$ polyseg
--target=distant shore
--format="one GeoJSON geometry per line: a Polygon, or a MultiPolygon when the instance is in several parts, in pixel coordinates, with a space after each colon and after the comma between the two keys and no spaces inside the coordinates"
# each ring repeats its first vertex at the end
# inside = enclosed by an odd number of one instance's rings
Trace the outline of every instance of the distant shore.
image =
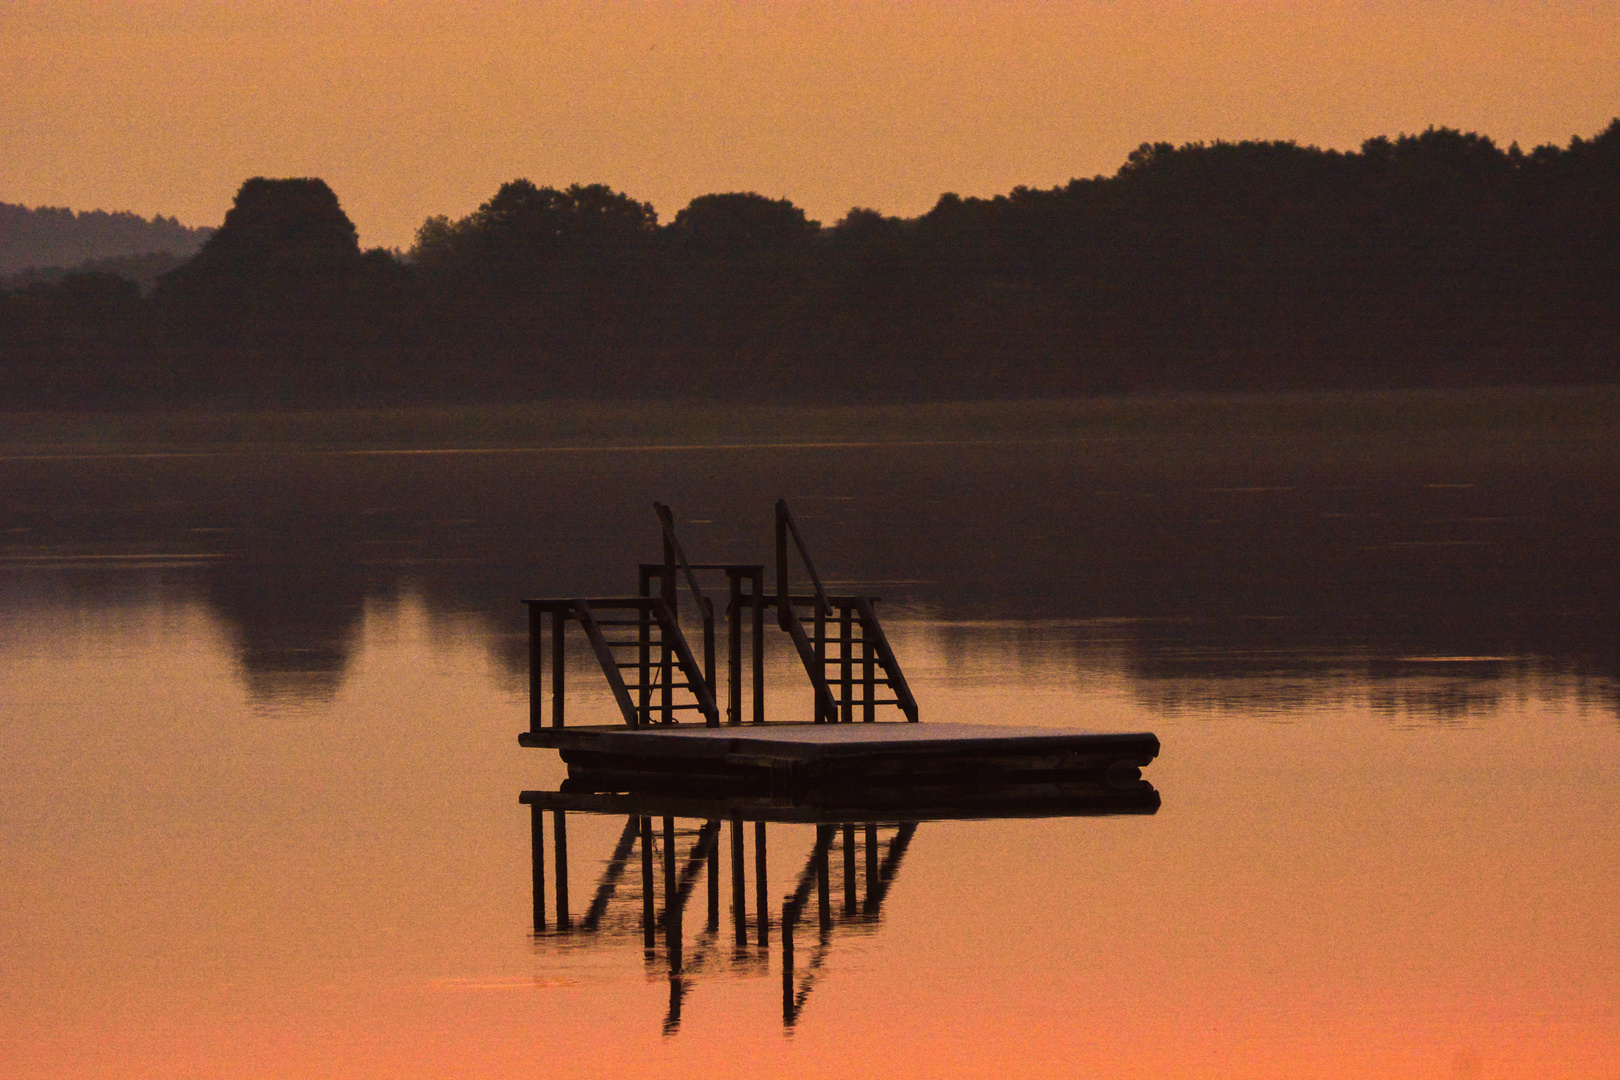
{"type": "Polygon", "coordinates": [[[378,408],[354,407],[237,409],[205,407],[128,410],[0,410],[0,450],[9,455],[248,452],[411,452],[923,442],[1053,442],[1083,453],[1086,442],[1135,443],[1148,455],[1171,458],[1270,446],[1270,453],[1312,455],[1431,453],[1457,455],[1498,453],[1505,447],[1532,444],[1564,454],[1606,458],[1620,442],[1620,386],[1463,388],[1356,391],[1215,392],[1100,395],[1044,400],[808,406],[640,401],[579,401],[378,408]]]}

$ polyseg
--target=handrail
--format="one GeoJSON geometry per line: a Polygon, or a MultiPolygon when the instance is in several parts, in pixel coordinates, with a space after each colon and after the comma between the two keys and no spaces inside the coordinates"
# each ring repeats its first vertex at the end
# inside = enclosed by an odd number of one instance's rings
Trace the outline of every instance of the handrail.
{"type": "Polygon", "coordinates": [[[811,680],[816,699],[816,710],[819,718],[824,718],[828,722],[835,722],[837,718],[837,703],[828,684],[817,652],[805,633],[802,624],[789,608],[786,618],[781,621],[782,628],[790,635],[811,680]]]}
{"type": "Polygon", "coordinates": [[[918,707],[885,635],[881,630],[869,597],[855,597],[855,604],[865,632],[871,640],[880,662],[889,676],[891,688],[899,702],[899,706],[909,722],[918,722],[918,707]]]}
{"type": "MultiPolygon", "coordinates": [[[[693,568],[686,558],[675,532],[672,511],[668,505],[655,501],[653,505],[662,529],[666,567],[678,566],[684,574],[688,587],[697,603],[703,620],[704,636],[704,676],[711,696],[716,692],[714,610],[712,601],[704,595],[699,585],[693,568]]],[[[675,596],[665,597],[674,613],[675,608],[675,596]]]]}
{"type": "Polygon", "coordinates": [[[814,589],[818,605],[818,612],[823,615],[831,615],[831,605],[808,552],[807,547],[798,529],[785,500],[780,497],[776,504],[777,562],[777,587],[779,610],[779,621],[783,619],[782,612],[790,610],[788,602],[788,567],[786,545],[786,536],[791,535],[814,589]]]}
{"type": "Polygon", "coordinates": [[[860,678],[866,694],[864,705],[866,719],[873,720],[872,665],[874,659],[884,670],[896,700],[886,703],[898,705],[908,722],[918,722],[918,708],[871,604],[873,598],[857,596],[829,597],[784,498],[776,502],[776,545],[777,577],[775,602],[780,627],[791,636],[816,692],[816,722],[840,722],[839,697],[833,693],[826,674],[828,634],[827,622],[839,611],[841,655],[834,660],[841,665],[842,720],[852,720],[852,664],[850,626],[852,619],[859,619],[866,657],[862,662],[866,673],[860,678]],[[812,595],[794,596],[791,590],[788,540],[791,536],[814,590],[812,595]],[[814,603],[814,634],[808,635],[793,605],[810,601],[814,603]]]}
{"type": "Polygon", "coordinates": [[[675,564],[679,566],[684,573],[690,590],[702,609],[712,619],[712,604],[704,595],[699,585],[692,567],[688,562],[678,539],[675,534],[672,512],[668,505],[655,501],[653,505],[661,525],[664,538],[670,549],[675,564]]]}
{"type": "Polygon", "coordinates": [[[644,659],[637,689],[643,701],[638,707],[619,669],[636,665],[619,663],[612,649],[639,644],[637,640],[609,641],[598,614],[608,612],[637,612],[641,627],[640,642],[645,649],[648,627],[656,623],[667,660],[662,687],[667,698],[662,709],[667,724],[671,713],[670,691],[686,687],[695,700],[695,705],[677,705],[674,709],[698,708],[708,726],[719,726],[719,713],[716,698],[677,624],[671,608],[661,597],[641,596],[629,597],[525,599],[531,613],[531,733],[541,729],[539,676],[542,653],[538,644],[541,612],[552,615],[553,675],[552,689],[553,727],[562,727],[564,653],[562,646],[562,629],[568,620],[578,621],[604,674],[627,727],[634,729],[652,726],[655,707],[651,705],[648,692],[650,666],[644,659]],[[686,682],[676,684],[671,677],[677,669],[686,682]]]}
{"type": "Polygon", "coordinates": [[[777,569],[777,603],[779,627],[790,634],[811,679],[816,695],[817,722],[838,722],[836,702],[826,681],[822,661],[825,654],[825,620],[832,615],[832,606],[785,500],[779,498],[775,506],[776,519],[775,538],[777,569]],[[789,567],[787,541],[790,535],[814,588],[815,610],[815,634],[813,642],[808,638],[793,606],[789,580],[789,567]]]}
{"type": "Polygon", "coordinates": [[[665,637],[688,681],[690,689],[706,719],[708,726],[719,726],[718,710],[711,684],[699,678],[700,674],[696,661],[678,630],[672,608],[660,598],[653,598],[653,616],[665,625],[665,637]]]}

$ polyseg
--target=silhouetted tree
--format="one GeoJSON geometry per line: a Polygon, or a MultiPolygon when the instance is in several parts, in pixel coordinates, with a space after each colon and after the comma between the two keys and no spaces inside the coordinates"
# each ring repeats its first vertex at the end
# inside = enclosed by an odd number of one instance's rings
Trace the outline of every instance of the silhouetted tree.
{"type": "Polygon", "coordinates": [[[455,334],[476,339],[492,335],[530,342],[578,337],[579,331],[607,332],[625,308],[643,305],[658,217],[651,206],[601,184],[576,185],[560,190],[519,179],[503,184],[493,197],[459,222],[442,216],[428,219],[419,230],[409,257],[423,276],[424,285],[440,299],[439,316],[455,334]]]}
{"type": "Polygon", "coordinates": [[[230,336],[254,339],[307,338],[313,335],[348,335],[349,324],[363,317],[368,265],[359,247],[357,231],[326,182],[318,179],[257,179],[245,181],[223,223],[193,259],[162,278],[155,293],[159,301],[178,307],[188,323],[230,336]]]}
{"type": "Polygon", "coordinates": [[[679,211],[669,227],[671,238],[683,247],[708,253],[737,253],[751,251],[788,251],[809,242],[819,231],[819,223],[808,220],[803,210],[784,199],[770,199],[754,193],[728,193],[699,196],[679,211]]]}

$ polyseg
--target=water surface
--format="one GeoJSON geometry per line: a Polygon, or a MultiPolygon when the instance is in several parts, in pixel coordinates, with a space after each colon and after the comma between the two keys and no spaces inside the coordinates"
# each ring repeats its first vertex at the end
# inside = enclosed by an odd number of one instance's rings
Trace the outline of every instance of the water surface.
{"type": "MultiPolygon", "coordinates": [[[[1612,611],[1615,482],[1583,455],[1453,456],[1291,458],[1260,441],[1239,452],[1184,454],[1078,444],[607,450],[489,455],[229,454],[0,461],[6,537],[0,574],[1,847],[0,940],[11,976],[0,993],[0,1075],[23,1077],[167,1076],[854,1075],[1185,1077],[1609,1077],[1620,1075],[1620,701],[1612,611]],[[881,595],[892,638],[928,720],[1156,731],[1165,751],[1146,772],[1164,799],[1153,816],[919,822],[875,918],[842,920],[824,941],[812,907],[794,937],[804,1000],[784,1017],[780,923],[767,951],[732,944],[728,886],[712,933],[697,901],[684,927],[681,1020],[671,1026],[668,942],[644,951],[637,875],[627,875],[596,934],[534,932],[530,816],[516,796],[563,779],[553,755],[515,746],[528,717],[520,595],[629,592],[635,561],[657,557],[652,498],[672,502],[694,558],[765,561],[776,496],[790,498],[828,578],[881,595]]],[[[625,819],[575,814],[569,819],[569,878],[583,910],[625,819]]],[[[815,840],[813,826],[771,825],[769,893],[777,918],[815,840]]],[[[768,675],[774,717],[808,715],[809,694],[774,633],[768,675]]],[[[576,720],[612,718],[612,701],[578,651],[576,720]]],[[[683,858],[702,822],[679,821],[683,858]]]]}

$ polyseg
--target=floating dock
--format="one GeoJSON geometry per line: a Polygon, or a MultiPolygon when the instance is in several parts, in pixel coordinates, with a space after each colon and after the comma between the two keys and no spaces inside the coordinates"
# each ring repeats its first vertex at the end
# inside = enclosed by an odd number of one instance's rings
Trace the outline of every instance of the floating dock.
{"type": "Polygon", "coordinates": [[[941,817],[1023,806],[1034,812],[1153,812],[1159,796],[1139,774],[1160,752],[1159,740],[1152,733],[1103,733],[1083,730],[963,724],[919,724],[919,710],[876,613],[877,597],[832,595],[825,590],[785,501],[776,506],[776,590],[765,593],[763,564],[690,564],[676,537],[669,507],[654,503],[663,531],[663,562],[642,565],[637,596],[527,599],[530,616],[530,729],[518,737],[522,747],[557,749],[570,770],[566,791],[576,794],[648,793],[766,800],[819,813],[934,808],[941,817]],[[803,722],[766,722],[764,703],[763,626],[767,608],[792,640],[814,693],[811,718],[803,722]],[[575,623],[582,629],[623,717],[623,724],[567,727],[564,632],[575,623]],[[727,681],[723,718],[717,678],[715,612],[696,575],[723,571],[729,583],[727,681]],[[702,624],[701,662],[682,630],[679,586],[683,581],[702,624]],[[789,553],[796,550],[811,589],[795,593],[789,579],[789,553]],[[751,665],[743,665],[744,637],[751,639],[751,665]],[[544,670],[550,660],[548,713],[544,670]]]}
{"type": "Polygon", "coordinates": [[[710,795],[767,797],[829,810],[917,808],[925,804],[973,810],[1026,803],[1038,807],[1128,804],[1133,793],[1156,807],[1158,796],[1139,774],[1159,753],[1159,739],[1148,733],[1123,734],[966,724],[819,724],[810,722],[710,727],[689,726],[643,730],[608,727],[551,728],[519,735],[522,746],[556,748],[569,769],[569,792],[704,792],[710,795]]]}

